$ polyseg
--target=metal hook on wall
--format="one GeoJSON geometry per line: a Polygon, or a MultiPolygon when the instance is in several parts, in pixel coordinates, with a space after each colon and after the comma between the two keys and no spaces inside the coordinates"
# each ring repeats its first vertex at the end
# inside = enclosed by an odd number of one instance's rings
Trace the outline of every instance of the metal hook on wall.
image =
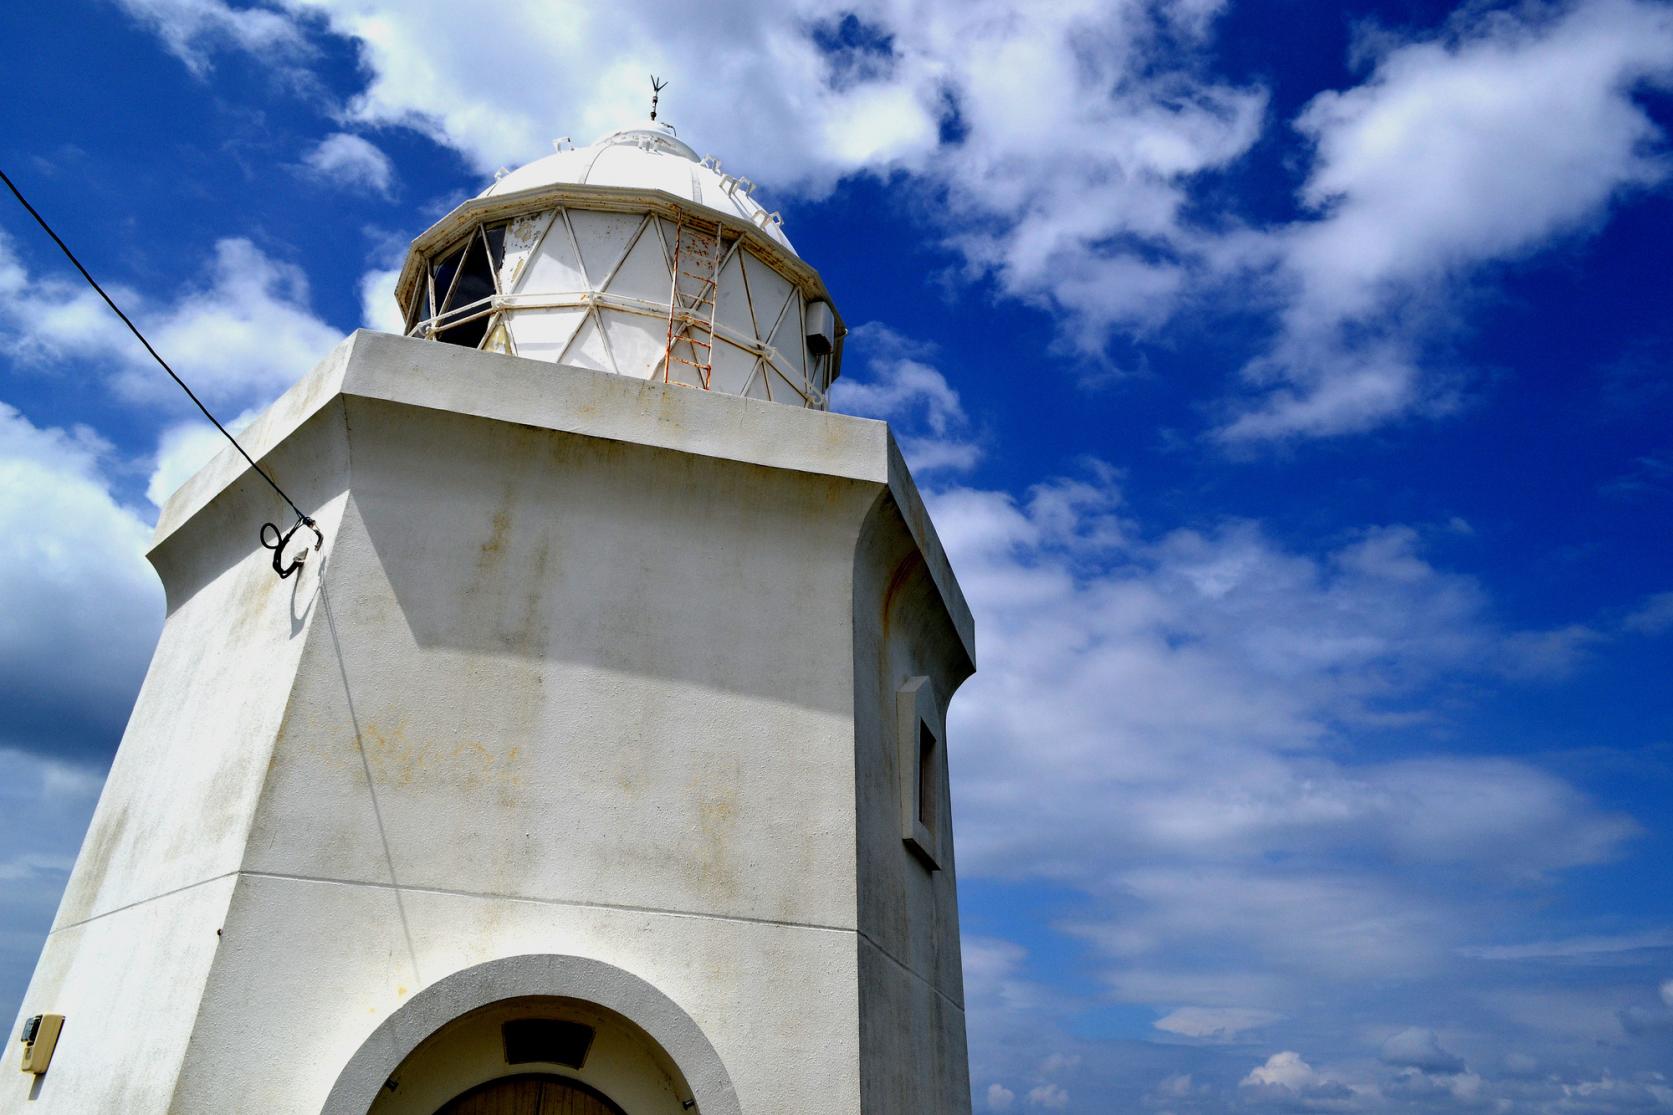
{"type": "Polygon", "coordinates": [[[290,530],[282,533],[276,525],[270,522],[263,524],[260,530],[261,546],[273,550],[272,567],[281,580],[286,579],[298,571],[305,561],[309,551],[305,547],[289,565],[283,565],[281,561],[284,550],[297,530],[306,524],[317,537],[312,550],[319,551],[323,545],[323,534],[311,519],[300,516],[290,530]],[[268,540],[268,531],[273,533],[273,542],[268,540]]]}

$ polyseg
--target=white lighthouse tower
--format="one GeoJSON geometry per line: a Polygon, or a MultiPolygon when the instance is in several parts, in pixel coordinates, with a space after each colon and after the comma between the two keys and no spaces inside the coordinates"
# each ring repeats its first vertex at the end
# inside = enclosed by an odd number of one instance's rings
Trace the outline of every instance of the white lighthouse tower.
{"type": "Polygon", "coordinates": [[[57,1039],[0,1087],[0,1112],[654,1115],[962,1115],[970,1110],[944,722],[949,698],[974,666],[972,619],[886,425],[826,411],[843,329],[822,282],[740,180],[659,127],[621,132],[508,173],[415,240],[399,285],[408,336],[356,332],[257,419],[242,439],[319,523],[326,545],[283,581],[252,528],[275,513],[272,491],[229,449],[179,490],[162,511],[150,556],[168,592],[162,637],[23,1007],[57,1039]]]}

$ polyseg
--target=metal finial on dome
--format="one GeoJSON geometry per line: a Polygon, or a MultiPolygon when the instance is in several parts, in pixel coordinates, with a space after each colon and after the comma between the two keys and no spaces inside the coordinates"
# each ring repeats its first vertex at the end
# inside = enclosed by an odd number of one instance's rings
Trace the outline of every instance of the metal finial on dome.
{"type": "Polygon", "coordinates": [[[662,89],[666,88],[669,82],[660,80],[654,73],[651,78],[653,93],[651,104],[650,121],[656,122],[659,96],[662,89]]]}

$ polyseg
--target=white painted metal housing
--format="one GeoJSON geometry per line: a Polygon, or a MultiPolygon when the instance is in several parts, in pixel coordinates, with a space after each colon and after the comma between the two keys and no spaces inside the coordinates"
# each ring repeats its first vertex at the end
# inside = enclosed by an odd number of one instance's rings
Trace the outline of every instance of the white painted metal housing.
{"type": "Polygon", "coordinates": [[[843,328],[818,273],[795,254],[776,213],[768,213],[750,195],[754,187],[659,128],[618,131],[585,148],[563,150],[505,175],[415,240],[397,287],[408,335],[558,363],[824,410],[830,385],[839,372],[843,328]]]}

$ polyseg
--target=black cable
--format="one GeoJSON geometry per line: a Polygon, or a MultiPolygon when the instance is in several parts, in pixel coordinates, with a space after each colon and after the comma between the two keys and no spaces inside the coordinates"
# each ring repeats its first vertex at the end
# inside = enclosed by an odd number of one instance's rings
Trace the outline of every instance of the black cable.
{"type": "Polygon", "coordinates": [[[234,437],[210,411],[192,390],[155,349],[135,325],[98,283],[40,213],[34,208],[4,171],[0,169],[0,179],[75,267],[87,282],[129,329],[149,353],[253,468],[296,513],[300,522],[314,528],[315,524],[243,448],[234,437]]]}

